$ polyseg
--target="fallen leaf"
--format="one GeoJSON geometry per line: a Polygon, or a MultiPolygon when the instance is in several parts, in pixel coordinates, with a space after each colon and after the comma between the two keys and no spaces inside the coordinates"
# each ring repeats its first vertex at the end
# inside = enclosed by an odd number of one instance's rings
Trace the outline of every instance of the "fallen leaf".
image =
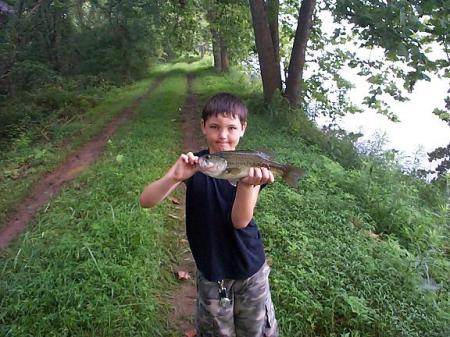
{"type": "Polygon", "coordinates": [[[186,331],[184,334],[185,337],[196,337],[197,335],[196,329],[191,329],[193,330],[186,331]]]}
{"type": "Polygon", "coordinates": [[[180,205],[180,202],[177,198],[170,196],[169,195],[168,200],[170,200],[173,204],[180,205]]]}
{"type": "Polygon", "coordinates": [[[191,276],[189,272],[183,271],[177,271],[177,276],[178,280],[186,280],[191,279],[191,276]]]}

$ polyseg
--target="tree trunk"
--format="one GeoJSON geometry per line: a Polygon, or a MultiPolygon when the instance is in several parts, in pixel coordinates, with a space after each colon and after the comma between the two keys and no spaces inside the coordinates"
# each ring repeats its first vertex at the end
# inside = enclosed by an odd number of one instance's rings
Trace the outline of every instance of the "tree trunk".
{"type": "Polygon", "coordinates": [[[214,68],[217,73],[222,71],[221,51],[220,44],[220,36],[218,31],[215,25],[216,19],[216,13],[214,5],[214,1],[207,3],[207,13],[206,17],[209,24],[212,38],[212,46],[214,62],[214,68]]]}
{"type": "Polygon", "coordinates": [[[299,12],[298,24],[295,36],[288,72],[288,77],[286,83],[286,95],[289,101],[293,105],[298,105],[302,94],[303,86],[303,71],[305,63],[305,56],[307,43],[311,29],[313,13],[315,8],[316,0],[303,0],[299,12]]]}
{"type": "MultiPolygon", "coordinates": [[[[268,0],[268,13],[269,27],[271,35],[273,46],[273,48],[275,59],[278,64],[280,63],[279,46],[279,27],[278,23],[279,9],[279,0],[268,0]]],[[[280,86],[281,88],[281,83],[280,86]]]]}
{"type": "Polygon", "coordinates": [[[221,68],[222,72],[228,72],[229,70],[229,60],[227,47],[224,41],[222,35],[220,38],[220,50],[221,64],[221,68]]]}
{"type": "Polygon", "coordinates": [[[216,72],[221,72],[222,68],[221,53],[219,39],[219,35],[217,31],[213,28],[211,28],[212,40],[212,44],[214,63],[214,68],[216,72]]]}
{"type": "Polygon", "coordinates": [[[281,79],[279,62],[275,59],[274,46],[271,35],[268,18],[265,6],[264,0],[250,0],[250,6],[255,36],[255,39],[258,55],[263,86],[264,97],[266,101],[270,101],[276,90],[281,90],[281,79]]]}

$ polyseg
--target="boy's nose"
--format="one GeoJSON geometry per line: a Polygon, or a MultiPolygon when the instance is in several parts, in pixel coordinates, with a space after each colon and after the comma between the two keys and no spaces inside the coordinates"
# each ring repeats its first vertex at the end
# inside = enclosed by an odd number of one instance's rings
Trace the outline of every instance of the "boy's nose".
{"type": "Polygon", "coordinates": [[[220,130],[219,134],[219,138],[224,139],[226,138],[227,134],[227,133],[226,129],[221,129],[223,130],[220,130]]]}

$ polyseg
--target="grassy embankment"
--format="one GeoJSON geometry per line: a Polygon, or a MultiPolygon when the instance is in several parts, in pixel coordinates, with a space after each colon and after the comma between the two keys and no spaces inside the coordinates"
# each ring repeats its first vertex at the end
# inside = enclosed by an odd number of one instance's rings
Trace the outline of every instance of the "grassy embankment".
{"type": "MultiPolygon", "coordinates": [[[[345,168],[325,154],[324,144],[329,144],[306,123],[286,125],[270,118],[265,114],[252,114],[241,148],[273,148],[279,161],[288,161],[307,169],[308,174],[297,191],[280,182],[263,190],[256,215],[273,267],[271,283],[282,336],[423,336],[444,337],[448,331],[449,316],[448,277],[450,269],[443,235],[449,226],[445,206],[432,205],[439,199],[432,190],[368,159],[345,168]],[[423,285],[424,275],[438,283],[438,289],[428,290],[423,285]]],[[[2,255],[0,332],[13,336],[38,335],[125,336],[172,336],[165,318],[166,307],[159,301],[172,285],[168,272],[170,228],[170,204],[166,202],[148,212],[138,209],[137,197],[145,183],[159,176],[176,156],[179,148],[178,108],[183,103],[185,83],[181,74],[172,73],[171,78],[138,109],[136,118],[114,136],[103,159],[66,189],[34,222],[34,229],[2,255]]],[[[254,97],[246,83],[215,76],[212,72],[201,72],[194,85],[202,100],[216,91],[230,91],[249,97],[254,97]]],[[[259,111],[260,103],[253,98],[249,100],[254,112],[259,111]]]]}

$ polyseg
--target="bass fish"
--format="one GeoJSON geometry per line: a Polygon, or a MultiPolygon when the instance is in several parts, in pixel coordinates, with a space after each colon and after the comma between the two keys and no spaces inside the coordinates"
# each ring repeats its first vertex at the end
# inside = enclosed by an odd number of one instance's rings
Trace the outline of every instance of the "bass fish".
{"type": "Polygon", "coordinates": [[[305,175],[305,171],[292,165],[286,165],[275,162],[269,154],[261,151],[245,151],[240,150],[236,151],[225,151],[212,154],[205,154],[199,158],[198,165],[201,172],[209,176],[216,178],[230,180],[234,186],[238,179],[248,176],[250,167],[268,168],[275,176],[281,176],[289,186],[296,188],[301,178],[305,175]]]}

